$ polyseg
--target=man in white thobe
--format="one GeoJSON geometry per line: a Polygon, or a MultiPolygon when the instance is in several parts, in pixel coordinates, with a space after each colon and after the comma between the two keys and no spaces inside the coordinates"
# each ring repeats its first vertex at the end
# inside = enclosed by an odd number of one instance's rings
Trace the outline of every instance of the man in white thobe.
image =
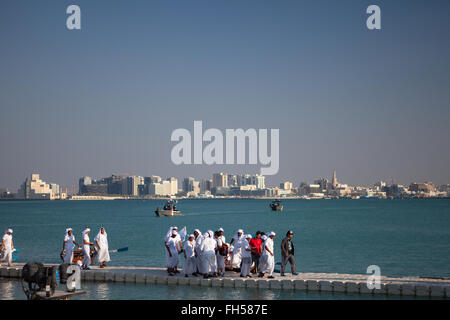
{"type": "Polygon", "coordinates": [[[67,264],[72,264],[73,260],[74,252],[73,253],[74,248],[79,245],[75,242],[75,237],[74,237],[72,228],[67,228],[63,243],[63,247],[61,255],[65,256],[64,257],[64,263],[67,264]]]}
{"type": "MultiPolygon", "coordinates": [[[[12,254],[14,250],[13,240],[12,236],[13,232],[13,230],[8,228],[5,234],[2,239],[2,257],[1,261],[7,262],[8,266],[8,267],[12,266],[12,254]]],[[[0,265],[1,267],[1,262],[0,265]]]]}
{"type": "Polygon", "coordinates": [[[212,231],[208,231],[203,240],[202,244],[200,248],[202,252],[202,256],[204,273],[204,278],[208,278],[210,273],[215,272],[216,266],[216,253],[217,243],[214,238],[214,234],[212,231]]]}
{"type": "Polygon", "coordinates": [[[263,255],[265,260],[265,264],[264,269],[262,269],[259,275],[259,277],[263,277],[266,273],[268,274],[268,278],[274,278],[273,275],[274,268],[275,264],[274,257],[274,252],[273,248],[274,248],[273,240],[276,234],[272,230],[269,234],[269,235],[267,239],[264,243],[263,255]]]}
{"type": "Polygon", "coordinates": [[[109,248],[108,243],[107,234],[104,228],[105,227],[101,227],[98,234],[97,235],[94,239],[97,245],[99,251],[98,252],[98,259],[100,267],[101,268],[107,267],[106,266],[106,262],[110,262],[109,248]]]}
{"type": "Polygon", "coordinates": [[[220,228],[219,228],[217,232],[217,237],[215,237],[217,244],[218,249],[216,253],[217,271],[216,269],[218,276],[223,276],[225,272],[225,262],[226,256],[225,256],[221,254],[223,246],[226,242],[225,241],[225,236],[223,236],[224,229],[220,228]]]}
{"type": "Polygon", "coordinates": [[[89,235],[91,230],[88,228],[87,228],[83,231],[82,235],[83,243],[82,252],[83,250],[83,258],[84,256],[82,267],[84,269],[90,269],[91,260],[90,251],[90,246],[93,245],[93,242],[90,242],[90,240],[89,235]]]}
{"type": "Polygon", "coordinates": [[[241,249],[243,242],[244,241],[245,241],[242,229],[239,229],[236,234],[232,239],[230,242],[230,246],[234,244],[231,260],[232,269],[233,268],[236,272],[240,268],[242,260],[242,254],[241,249]]]}
{"type": "Polygon", "coordinates": [[[172,235],[166,244],[166,249],[167,247],[169,257],[168,262],[168,271],[170,276],[173,276],[176,272],[177,274],[177,268],[179,261],[180,246],[180,242],[177,236],[178,236],[178,232],[176,230],[172,230],[172,235]]]}
{"type": "Polygon", "coordinates": [[[199,229],[195,229],[194,231],[195,243],[196,269],[194,276],[197,276],[197,274],[203,274],[204,272],[203,273],[202,256],[201,258],[202,253],[200,248],[203,241],[203,237],[199,229]]]}
{"type": "Polygon", "coordinates": [[[194,235],[193,234],[189,235],[189,236],[187,241],[185,241],[184,248],[184,256],[185,260],[184,267],[184,271],[185,277],[189,277],[187,276],[195,273],[196,269],[195,247],[196,244],[194,239],[194,235]]]}
{"type": "Polygon", "coordinates": [[[248,234],[244,237],[247,239],[243,242],[241,253],[242,251],[242,259],[241,272],[240,276],[243,277],[251,277],[250,274],[250,270],[252,263],[251,249],[250,245],[250,241],[252,238],[252,234],[248,234]]]}

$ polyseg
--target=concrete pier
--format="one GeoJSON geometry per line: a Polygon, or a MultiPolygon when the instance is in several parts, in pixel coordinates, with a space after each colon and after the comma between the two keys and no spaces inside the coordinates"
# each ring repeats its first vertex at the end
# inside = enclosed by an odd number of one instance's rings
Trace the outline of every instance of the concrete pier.
{"type": "MultiPolygon", "coordinates": [[[[82,281],[131,283],[146,284],[175,285],[236,288],[244,289],[246,288],[290,290],[333,292],[359,294],[370,294],[396,296],[450,298],[450,279],[443,279],[412,277],[402,277],[398,278],[381,276],[380,288],[369,289],[366,282],[369,275],[314,273],[300,273],[296,276],[287,273],[285,278],[274,274],[276,279],[259,278],[254,275],[251,279],[240,278],[238,273],[228,271],[224,277],[205,279],[191,276],[187,278],[181,273],[175,276],[169,276],[164,268],[144,267],[109,267],[101,269],[94,267],[90,270],[82,271],[82,281]]],[[[20,278],[23,265],[18,263],[10,267],[0,266],[0,278],[20,278]]]]}

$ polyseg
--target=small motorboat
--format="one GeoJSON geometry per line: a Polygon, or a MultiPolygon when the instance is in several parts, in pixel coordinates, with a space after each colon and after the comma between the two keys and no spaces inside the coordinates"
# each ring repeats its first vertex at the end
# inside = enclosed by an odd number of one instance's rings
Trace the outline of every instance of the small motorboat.
{"type": "Polygon", "coordinates": [[[271,202],[269,206],[272,210],[273,211],[282,211],[283,209],[283,205],[282,205],[280,200],[275,200],[271,202]]]}
{"type": "Polygon", "coordinates": [[[157,208],[154,213],[158,216],[182,216],[182,215],[181,211],[177,209],[176,204],[176,200],[168,200],[167,202],[162,209],[157,208]]]}

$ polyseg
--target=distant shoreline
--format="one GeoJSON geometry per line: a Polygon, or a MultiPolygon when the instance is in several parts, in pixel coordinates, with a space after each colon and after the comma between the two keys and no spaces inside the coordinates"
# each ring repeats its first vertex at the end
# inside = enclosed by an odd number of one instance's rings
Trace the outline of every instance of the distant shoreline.
{"type": "MultiPolygon", "coordinates": [[[[359,197],[361,198],[341,197],[319,198],[309,198],[301,196],[281,197],[236,197],[220,196],[218,197],[185,197],[175,198],[176,200],[248,200],[269,200],[278,199],[282,201],[285,200],[418,200],[435,199],[433,200],[442,199],[450,199],[450,197],[415,197],[395,198],[359,197]]],[[[40,202],[55,201],[57,202],[62,201],[97,201],[126,200],[157,200],[166,201],[174,198],[162,197],[144,197],[110,196],[74,196],[77,198],[57,199],[18,199],[10,198],[0,199],[0,202],[25,202],[36,201],[40,202]]]]}

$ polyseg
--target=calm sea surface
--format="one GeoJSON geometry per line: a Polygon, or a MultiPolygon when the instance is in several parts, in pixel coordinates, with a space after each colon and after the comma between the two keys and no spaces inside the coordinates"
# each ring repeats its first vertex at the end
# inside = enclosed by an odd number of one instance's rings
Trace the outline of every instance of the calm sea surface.
{"type": "MultiPolygon", "coordinates": [[[[298,272],[365,273],[368,265],[379,265],[382,275],[395,276],[437,276],[450,277],[450,199],[429,200],[284,200],[284,212],[271,212],[268,206],[270,201],[246,199],[241,200],[215,199],[211,200],[181,200],[178,205],[185,216],[168,218],[156,217],[154,211],[157,206],[162,207],[164,201],[150,200],[78,201],[52,201],[0,202],[0,231],[10,227],[14,229],[14,245],[20,249],[17,262],[37,261],[60,263],[60,254],[65,228],[72,227],[77,241],[81,239],[81,231],[87,226],[92,229],[91,240],[95,237],[100,226],[104,226],[108,234],[110,249],[129,246],[129,252],[111,254],[111,265],[154,266],[164,266],[163,238],[170,226],[186,227],[191,234],[194,228],[198,228],[203,232],[210,229],[224,228],[228,242],[237,229],[242,228],[247,233],[255,234],[255,230],[276,231],[275,246],[276,261],[280,261],[279,245],[287,230],[293,229],[298,272]]],[[[166,298],[174,296],[203,299],[201,293],[181,288],[171,289],[152,286],[166,298]]],[[[120,285],[105,285],[112,298],[120,298],[120,285]]],[[[149,296],[143,286],[133,286],[137,299],[141,293],[149,296]]],[[[314,298],[311,293],[305,294],[296,293],[291,298],[314,298]]],[[[274,298],[290,298],[288,294],[274,293],[274,298]]],[[[102,288],[101,284],[90,284],[96,292],[102,288]]],[[[15,288],[14,282],[3,282],[2,287],[8,284],[15,288]]],[[[214,289],[219,297],[226,291],[214,289]]],[[[244,298],[252,299],[252,293],[248,292],[244,298]]]]}

